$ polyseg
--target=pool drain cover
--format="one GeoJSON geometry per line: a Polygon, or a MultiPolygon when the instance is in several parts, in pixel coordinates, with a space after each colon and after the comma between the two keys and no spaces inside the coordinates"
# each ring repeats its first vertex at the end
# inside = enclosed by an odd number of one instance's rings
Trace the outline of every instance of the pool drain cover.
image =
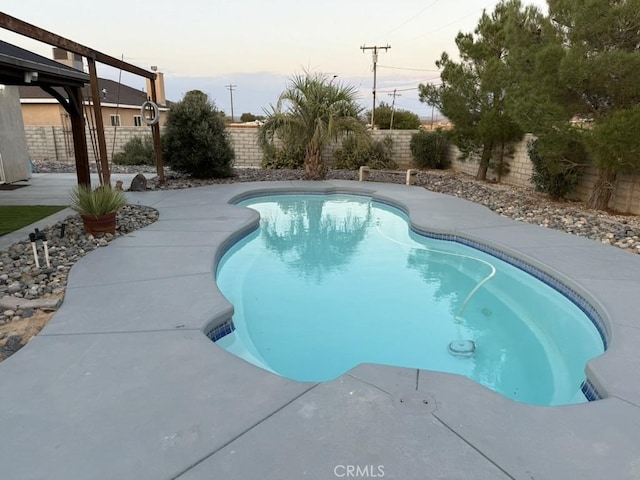
{"type": "Polygon", "coordinates": [[[436,403],[433,397],[426,393],[415,391],[408,392],[399,392],[394,394],[392,398],[393,404],[398,408],[412,413],[421,414],[429,414],[436,410],[436,403]]]}
{"type": "Polygon", "coordinates": [[[471,340],[454,340],[449,344],[448,348],[450,353],[455,356],[459,356],[466,357],[471,356],[475,352],[476,348],[475,342],[471,340]]]}

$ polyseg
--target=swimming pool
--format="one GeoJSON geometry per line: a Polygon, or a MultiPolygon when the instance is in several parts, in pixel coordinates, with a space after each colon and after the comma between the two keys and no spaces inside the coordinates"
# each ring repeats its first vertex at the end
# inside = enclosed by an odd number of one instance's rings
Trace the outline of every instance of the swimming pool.
{"type": "Polygon", "coordinates": [[[250,362],[285,377],[301,381],[326,381],[336,378],[362,362],[434,370],[463,375],[516,401],[542,405],[557,405],[586,401],[579,388],[585,379],[584,369],[586,361],[604,352],[603,340],[592,322],[578,306],[546,284],[510,264],[460,243],[429,238],[412,231],[404,214],[397,209],[361,196],[337,195],[280,195],[250,199],[240,203],[261,213],[261,227],[234,245],[219,262],[216,280],[221,291],[234,306],[233,331],[217,340],[217,344],[250,362]]]}

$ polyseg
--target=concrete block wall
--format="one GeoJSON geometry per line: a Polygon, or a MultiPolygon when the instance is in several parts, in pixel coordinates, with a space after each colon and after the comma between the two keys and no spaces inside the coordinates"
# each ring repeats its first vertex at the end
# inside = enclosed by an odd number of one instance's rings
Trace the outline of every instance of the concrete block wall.
{"type": "Polygon", "coordinates": [[[373,139],[382,141],[387,136],[392,137],[392,152],[393,158],[398,165],[400,169],[407,169],[413,167],[413,159],[410,148],[410,143],[412,135],[418,132],[418,130],[375,130],[373,133],[373,139]]]}
{"type": "MultiPolygon", "coordinates": [[[[262,161],[263,154],[257,142],[257,134],[259,126],[230,126],[228,130],[232,139],[234,149],[236,154],[235,161],[235,165],[241,167],[259,167],[262,161]]],[[[377,130],[373,132],[373,139],[382,141],[387,136],[391,136],[393,141],[392,146],[393,158],[399,164],[400,168],[410,168],[412,164],[412,157],[410,149],[410,142],[411,136],[418,130],[377,130]]],[[[340,142],[327,145],[323,151],[323,158],[328,165],[333,164],[333,152],[340,147],[340,142]]]]}
{"type": "MultiPolygon", "coordinates": [[[[533,170],[532,164],[529,159],[527,150],[529,141],[534,137],[528,133],[521,141],[513,145],[513,156],[506,161],[509,165],[509,172],[503,175],[500,181],[507,184],[530,188],[532,188],[530,180],[533,170]]],[[[477,174],[478,162],[478,158],[470,159],[465,161],[459,160],[459,150],[454,146],[452,146],[450,156],[452,168],[458,171],[474,176],[477,174]]],[[[487,176],[491,180],[497,180],[497,176],[490,169],[487,176]]]]}
{"type": "MultiPolygon", "coordinates": [[[[640,175],[624,173],[617,176],[613,189],[612,195],[608,207],[612,210],[626,214],[640,215],[640,175]]],[[[594,185],[597,179],[597,172],[593,167],[588,167],[579,178],[579,182],[570,198],[576,200],[587,201],[594,185]]]]}
{"type": "Polygon", "coordinates": [[[608,207],[619,212],[640,215],[640,175],[619,174],[617,178],[612,197],[608,207]]]}
{"type": "Polygon", "coordinates": [[[47,126],[25,126],[25,133],[28,151],[30,158],[38,160],[67,161],[66,154],[64,159],[60,159],[56,139],[56,129],[60,130],[60,135],[62,135],[62,131],[61,127],[47,126]]]}
{"type": "MultiPolygon", "coordinates": [[[[618,174],[611,199],[607,207],[620,213],[640,215],[640,174],[618,174]]],[[[501,183],[533,189],[530,179],[533,172],[533,167],[527,152],[528,143],[533,137],[527,134],[522,141],[514,145],[514,157],[509,160],[510,172],[502,177],[501,183]]],[[[581,175],[577,186],[570,199],[586,202],[597,179],[597,171],[589,166],[581,175]]],[[[458,160],[459,153],[456,147],[452,147],[450,155],[452,166],[455,170],[474,176],[476,175],[478,167],[477,159],[472,159],[465,161],[458,160]]],[[[487,176],[491,179],[496,178],[491,173],[487,176]]]]}
{"type": "MultiPolygon", "coordinates": [[[[73,162],[72,138],[70,132],[66,134],[61,126],[25,126],[26,139],[30,158],[69,162],[73,162]]],[[[257,143],[257,135],[258,127],[230,127],[228,131],[236,154],[235,165],[241,167],[259,167],[262,160],[262,152],[257,143]]],[[[640,215],[640,175],[619,174],[609,207],[619,212],[640,215]]],[[[522,141],[515,144],[513,158],[509,159],[509,173],[502,176],[501,183],[529,188],[533,188],[530,181],[532,165],[528,157],[527,146],[532,137],[528,134],[522,141]]],[[[412,158],[410,150],[410,138],[417,131],[403,130],[378,130],[373,132],[374,139],[383,140],[388,134],[393,140],[392,148],[394,159],[401,169],[412,168],[412,158]]],[[[117,153],[125,143],[135,136],[151,135],[150,129],[143,127],[118,127],[115,131],[115,144],[113,128],[107,128],[105,133],[109,160],[113,152],[117,153]]],[[[582,175],[572,198],[586,202],[596,178],[596,171],[590,167],[582,175]]],[[[450,153],[452,166],[455,170],[475,176],[477,172],[477,160],[472,159],[465,161],[458,160],[459,152],[453,146],[450,153]]],[[[339,143],[327,146],[322,155],[330,166],[333,161],[333,151],[339,147],[339,143]]],[[[91,142],[88,138],[90,161],[95,161],[91,142]]]]}
{"type": "MultiPolygon", "coordinates": [[[[70,130],[66,130],[61,126],[25,126],[25,132],[29,155],[33,160],[44,160],[64,162],[74,162],[73,143],[73,138],[70,130]]],[[[120,151],[125,143],[134,137],[152,136],[149,128],[141,127],[120,127],[116,129],[108,126],[105,130],[105,137],[107,148],[107,157],[111,161],[112,155],[120,151]]],[[[87,146],[89,153],[89,160],[93,163],[96,159],[94,152],[97,148],[97,140],[91,136],[89,128],[87,128],[87,146]]]]}
{"type": "Polygon", "coordinates": [[[235,166],[240,167],[260,167],[263,155],[257,141],[258,126],[244,127],[237,127],[233,126],[226,129],[229,133],[235,153],[235,166]]]}

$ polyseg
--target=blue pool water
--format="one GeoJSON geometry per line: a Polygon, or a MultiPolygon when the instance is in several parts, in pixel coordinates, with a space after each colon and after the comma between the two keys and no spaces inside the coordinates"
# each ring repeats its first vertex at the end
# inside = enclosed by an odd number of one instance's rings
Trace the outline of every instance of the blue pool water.
{"type": "Polygon", "coordinates": [[[240,204],[257,210],[261,216],[260,228],[234,245],[219,262],[216,283],[233,306],[235,331],[216,341],[218,345],[256,365],[290,379],[313,382],[332,380],[361,363],[370,363],[433,370],[463,375],[514,400],[539,405],[559,405],[586,401],[580,390],[586,361],[604,352],[603,341],[594,325],[581,309],[554,289],[525,272],[490,255],[455,242],[427,238],[411,230],[405,215],[399,210],[366,197],[342,195],[281,195],[249,199],[240,204]],[[454,347],[462,346],[462,356],[454,347]]]}

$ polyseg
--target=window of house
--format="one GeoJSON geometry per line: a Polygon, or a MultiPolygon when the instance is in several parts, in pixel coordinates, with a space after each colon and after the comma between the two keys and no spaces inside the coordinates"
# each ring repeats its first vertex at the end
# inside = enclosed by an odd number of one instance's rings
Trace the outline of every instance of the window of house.
{"type": "Polygon", "coordinates": [[[134,115],[134,124],[137,128],[138,127],[142,126],[142,119],[140,115],[136,115],[135,117],[134,115]]]}
{"type": "Polygon", "coordinates": [[[110,115],[110,120],[111,126],[119,126],[121,125],[120,120],[120,115],[110,115]]]}

